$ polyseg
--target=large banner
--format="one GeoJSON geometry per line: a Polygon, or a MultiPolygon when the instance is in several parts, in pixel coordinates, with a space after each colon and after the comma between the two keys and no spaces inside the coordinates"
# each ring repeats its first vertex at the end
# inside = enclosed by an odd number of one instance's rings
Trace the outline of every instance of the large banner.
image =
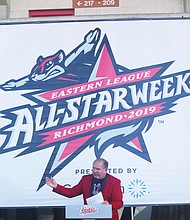
{"type": "Polygon", "coordinates": [[[189,203],[190,199],[190,115],[190,20],[180,19],[163,20],[115,20],[41,23],[5,24],[0,26],[0,156],[0,207],[55,206],[63,206],[69,204],[83,204],[82,196],[70,199],[52,192],[45,182],[47,176],[55,178],[57,182],[68,187],[75,186],[83,175],[91,173],[92,163],[96,158],[103,157],[109,161],[109,168],[108,172],[121,180],[124,205],[135,205],[189,203]]]}

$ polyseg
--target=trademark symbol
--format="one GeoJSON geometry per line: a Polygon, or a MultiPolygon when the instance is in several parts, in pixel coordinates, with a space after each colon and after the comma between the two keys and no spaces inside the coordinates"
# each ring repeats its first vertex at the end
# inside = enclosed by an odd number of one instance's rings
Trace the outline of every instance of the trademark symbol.
{"type": "Polygon", "coordinates": [[[163,124],[164,122],[164,120],[158,120],[159,125],[160,124],[163,124]]]}

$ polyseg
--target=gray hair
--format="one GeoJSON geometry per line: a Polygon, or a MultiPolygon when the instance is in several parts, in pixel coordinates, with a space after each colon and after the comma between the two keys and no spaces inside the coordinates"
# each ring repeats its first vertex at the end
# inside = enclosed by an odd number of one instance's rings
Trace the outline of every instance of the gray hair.
{"type": "Polygon", "coordinates": [[[98,162],[102,162],[103,164],[103,168],[108,168],[108,161],[103,158],[98,158],[92,163],[98,162]]]}

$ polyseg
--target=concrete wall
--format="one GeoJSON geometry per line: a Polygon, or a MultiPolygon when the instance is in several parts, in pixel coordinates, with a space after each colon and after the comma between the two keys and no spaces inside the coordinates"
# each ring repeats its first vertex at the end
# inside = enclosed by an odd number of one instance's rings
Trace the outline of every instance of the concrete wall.
{"type": "Polygon", "coordinates": [[[8,18],[9,14],[9,9],[8,11],[9,8],[6,0],[0,0],[0,19],[8,18]]]}
{"type": "Polygon", "coordinates": [[[29,17],[29,10],[46,9],[71,9],[72,7],[72,0],[9,0],[10,2],[10,18],[25,18],[29,17]]]}
{"type": "Polygon", "coordinates": [[[186,13],[190,13],[190,0],[184,0],[184,12],[186,13]]]}
{"type": "MultiPolygon", "coordinates": [[[[190,13],[190,0],[132,0],[119,0],[119,7],[85,8],[75,8],[75,16],[88,15],[121,15],[126,14],[124,15],[143,14],[159,14],[164,13],[171,14],[190,13]]],[[[46,9],[72,9],[72,0],[6,0],[2,0],[7,3],[6,7],[10,9],[8,14],[5,14],[11,18],[26,18],[29,16],[28,13],[29,10],[46,9]]],[[[5,8],[0,9],[0,15],[4,13],[5,8]]],[[[0,0],[0,6],[2,1],[0,0]]]]}

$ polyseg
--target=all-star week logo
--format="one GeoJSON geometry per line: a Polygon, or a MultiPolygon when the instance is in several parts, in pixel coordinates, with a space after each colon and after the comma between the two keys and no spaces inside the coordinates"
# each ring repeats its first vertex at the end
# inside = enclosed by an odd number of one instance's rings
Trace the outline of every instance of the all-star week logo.
{"type": "Polygon", "coordinates": [[[118,147],[123,148],[151,163],[151,161],[143,136],[151,127],[156,117],[168,114],[173,113],[172,107],[175,105],[175,101],[190,94],[189,82],[190,80],[190,71],[188,70],[161,76],[167,68],[173,63],[173,61],[134,69],[129,69],[117,64],[106,34],[101,40],[101,30],[97,28],[88,32],[81,43],[67,55],[61,50],[51,56],[45,57],[39,56],[30,74],[20,79],[12,79],[1,85],[1,89],[7,92],[15,90],[28,90],[24,95],[27,99],[34,101],[35,105],[28,104],[1,111],[2,117],[10,121],[10,123],[2,128],[1,127],[0,136],[6,137],[0,149],[1,154],[24,148],[22,152],[17,157],[45,149],[50,147],[54,149],[44,173],[39,183],[38,190],[44,185],[46,176],[54,176],[59,172],[85,149],[93,147],[95,156],[99,158],[107,147],[114,148],[118,147]]]}

